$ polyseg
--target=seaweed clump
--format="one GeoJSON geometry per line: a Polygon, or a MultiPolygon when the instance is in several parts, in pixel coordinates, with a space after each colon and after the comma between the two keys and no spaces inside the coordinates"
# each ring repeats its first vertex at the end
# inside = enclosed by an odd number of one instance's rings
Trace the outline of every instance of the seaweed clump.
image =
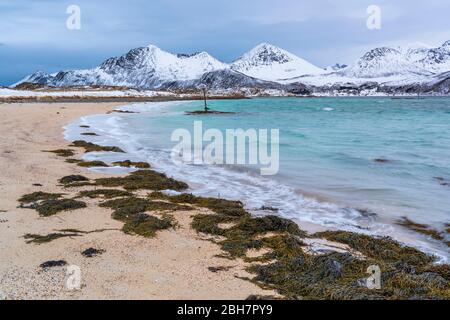
{"type": "Polygon", "coordinates": [[[55,267],[59,267],[67,265],[67,262],[63,260],[51,260],[46,262],[45,262],[40,265],[40,266],[42,269],[46,269],[55,267]]]}
{"type": "Polygon", "coordinates": [[[157,231],[172,228],[176,226],[176,224],[172,216],[165,214],[160,218],[146,214],[145,212],[152,211],[165,211],[188,210],[193,210],[189,206],[151,200],[134,197],[130,197],[126,198],[123,198],[111,200],[101,203],[99,206],[113,209],[112,219],[121,221],[125,223],[122,229],[126,234],[134,234],[146,237],[154,237],[157,231]]]}
{"type": "Polygon", "coordinates": [[[59,149],[55,150],[43,151],[46,152],[55,153],[57,155],[63,157],[70,157],[75,155],[74,151],[70,149],[59,149]]]}
{"type": "Polygon", "coordinates": [[[112,215],[113,219],[125,222],[130,218],[138,214],[147,212],[148,211],[163,211],[192,210],[192,207],[170,203],[157,201],[153,201],[136,197],[126,197],[128,198],[123,198],[111,200],[101,203],[100,206],[112,209],[113,213],[112,215]]]}
{"type": "Polygon", "coordinates": [[[56,193],[49,193],[38,191],[40,192],[34,192],[30,194],[23,195],[18,201],[23,204],[28,203],[36,202],[46,200],[53,200],[58,199],[64,194],[56,193]]]}
{"type": "Polygon", "coordinates": [[[142,189],[151,190],[164,190],[169,189],[179,191],[187,189],[188,185],[185,183],[168,177],[164,174],[151,170],[140,170],[131,173],[124,177],[119,177],[101,178],[95,180],[95,185],[106,187],[122,187],[129,191],[142,189]]]}
{"type": "Polygon", "coordinates": [[[78,166],[83,167],[108,167],[108,166],[105,162],[101,161],[79,161],[77,164],[78,166]]]}
{"type": "MultiPolygon", "coordinates": [[[[276,260],[267,264],[249,266],[248,271],[257,275],[251,280],[260,285],[274,289],[286,297],[292,299],[306,298],[311,299],[448,299],[450,295],[450,286],[447,278],[448,266],[443,268],[433,268],[431,263],[433,258],[413,248],[403,246],[389,238],[376,238],[364,235],[340,231],[333,232],[329,231],[313,235],[349,245],[351,248],[364,254],[364,258],[360,258],[348,253],[334,252],[322,255],[310,255],[301,250],[301,244],[293,241],[285,242],[283,246],[277,245],[268,246],[273,250],[271,254],[276,260]],[[368,266],[377,265],[381,270],[381,289],[370,290],[367,286],[368,266]]],[[[273,243],[274,237],[265,240],[273,243]]],[[[278,241],[283,239],[278,236],[278,241]]]]}
{"type": "Polygon", "coordinates": [[[148,214],[140,213],[133,216],[128,219],[123,227],[123,231],[127,234],[132,234],[139,235],[144,237],[151,238],[155,236],[158,231],[167,229],[175,227],[174,219],[170,215],[166,215],[161,219],[157,217],[148,215],[148,214]]]}
{"type": "Polygon", "coordinates": [[[83,162],[83,160],[71,158],[69,158],[65,160],[65,162],[70,163],[72,164],[77,163],[83,162]]]}
{"type": "Polygon", "coordinates": [[[21,203],[20,207],[25,208],[31,209],[35,209],[40,215],[45,217],[53,215],[58,213],[64,211],[74,210],[86,207],[86,203],[72,199],[61,199],[62,194],[54,194],[42,192],[34,192],[34,193],[25,195],[20,198],[19,201],[21,203]]]}
{"type": "Polygon", "coordinates": [[[444,238],[442,234],[436,230],[433,229],[429,226],[424,224],[420,224],[415,222],[411,220],[406,217],[402,217],[402,219],[397,221],[397,224],[421,234],[428,236],[429,236],[434,239],[440,241],[444,240],[444,238]]]}
{"type": "Polygon", "coordinates": [[[84,183],[89,182],[89,179],[81,175],[68,175],[70,176],[66,176],[58,180],[58,182],[64,185],[67,185],[75,183],[84,183]]]}
{"type": "Polygon", "coordinates": [[[414,248],[404,246],[387,237],[383,238],[372,237],[365,235],[342,231],[317,233],[311,236],[345,244],[362,255],[355,255],[349,252],[334,252],[317,255],[308,253],[302,240],[307,236],[293,221],[274,216],[253,217],[245,210],[240,202],[221,199],[198,197],[186,194],[171,196],[158,192],[154,192],[148,196],[152,199],[162,199],[177,203],[187,203],[212,210],[214,214],[198,214],[193,217],[192,226],[196,231],[214,236],[211,240],[217,243],[227,254],[222,257],[231,259],[240,258],[253,263],[246,269],[255,277],[247,279],[266,289],[273,289],[288,299],[449,299],[450,295],[450,287],[448,279],[448,267],[432,267],[433,258],[414,248]],[[367,285],[368,267],[378,265],[381,270],[382,289],[370,290],[367,285]],[[248,249],[263,250],[258,257],[248,257],[248,249]]]}
{"type": "Polygon", "coordinates": [[[124,153],[124,152],[121,148],[114,146],[102,146],[89,142],[82,140],[77,140],[73,142],[71,146],[75,147],[84,148],[86,153],[91,152],[103,152],[101,151],[108,152],[113,152],[124,153]]]}
{"type": "Polygon", "coordinates": [[[129,160],[125,160],[123,161],[119,161],[111,163],[115,166],[128,167],[133,167],[141,169],[147,169],[151,167],[147,162],[133,162],[129,160]]]}
{"type": "Polygon", "coordinates": [[[95,190],[84,190],[79,192],[78,197],[98,198],[101,197],[108,199],[110,199],[120,197],[129,197],[133,195],[133,194],[127,191],[120,190],[114,189],[97,189],[95,190]]]}
{"type": "Polygon", "coordinates": [[[295,237],[302,237],[306,235],[293,221],[276,216],[271,215],[262,217],[252,217],[245,209],[242,202],[217,198],[198,197],[191,194],[184,194],[173,196],[169,196],[159,192],[151,193],[149,198],[161,198],[176,203],[186,203],[200,207],[208,208],[214,212],[214,214],[198,214],[193,217],[192,226],[197,232],[205,233],[215,236],[225,237],[225,239],[218,242],[222,249],[227,253],[229,258],[244,257],[249,249],[255,249],[257,250],[270,245],[265,239],[259,237],[271,232],[284,236],[295,237]],[[221,224],[230,224],[230,228],[222,228],[221,224]]]}
{"type": "Polygon", "coordinates": [[[327,231],[325,232],[317,233],[315,236],[329,240],[345,244],[349,246],[353,249],[361,253],[366,257],[386,263],[395,263],[401,261],[416,266],[423,266],[434,261],[434,259],[430,256],[414,248],[405,246],[402,245],[388,237],[377,237],[343,231],[327,231]]]}
{"type": "Polygon", "coordinates": [[[90,247],[90,248],[87,249],[81,252],[82,255],[88,258],[92,258],[93,257],[104,253],[106,251],[102,249],[98,249],[90,247]]]}
{"type": "Polygon", "coordinates": [[[53,200],[46,200],[42,202],[37,204],[35,208],[41,216],[51,216],[63,211],[70,211],[79,209],[87,207],[86,203],[79,201],[71,199],[57,199],[53,200]]]}
{"type": "Polygon", "coordinates": [[[27,240],[26,243],[32,243],[39,244],[48,243],[61,238],[68,237],[76,237],[81,236],[80,234],[76,233],[52,233],[45,235],[29,234],[25,234],[23,237],[27,240]]]}

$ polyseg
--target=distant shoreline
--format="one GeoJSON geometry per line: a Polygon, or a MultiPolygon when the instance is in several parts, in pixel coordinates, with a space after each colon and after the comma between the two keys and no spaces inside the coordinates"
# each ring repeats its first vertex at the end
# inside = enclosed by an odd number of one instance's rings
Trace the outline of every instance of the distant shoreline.
{"type": "MultiPolygon", "coordinates": [[[[38,103],[123,103],[134,103],[157,102],[184,101],[199,101],[203,100],[203,97],[199,95],[185,96],[180,95],[178,96],[137,97],[87,97],[75,96],[71,97],[51,96],[45,96],[41,97],[37,96],[31,97],[0,97],[0,103],[9,104],[38,103]]],[[[314,98],[383,98],[397,100],[412,100],[432,98],[448,98],[450,95],[426,95],[418,97],[415,95],[399,95],[395,96],[381,95],[371,95],[367,96],[353,95],[323,95],[301,96],[256,96],[234,95],[210,95],[207,100],[234,100],[260,98],[299,98],[297,99],[314,98]]]]}
{"type": "MultiPolygon", "coordinates": [[[[122,103],[145,102],[158,102],[181,101],[194,101],[203,100],[203,97],[199,95],[194,95],[192,96],[168,96],[146,97],[83,97],[79,96],[67,97],[50,96],[38,97],[16,97],[0,98],[0,103],[122,103]]],[[[223,95],[225,96],[212,96],[208,97],[208,100],[229,99],[249,99],[248,97],[235,95],[231,96],[223,95]]]]}

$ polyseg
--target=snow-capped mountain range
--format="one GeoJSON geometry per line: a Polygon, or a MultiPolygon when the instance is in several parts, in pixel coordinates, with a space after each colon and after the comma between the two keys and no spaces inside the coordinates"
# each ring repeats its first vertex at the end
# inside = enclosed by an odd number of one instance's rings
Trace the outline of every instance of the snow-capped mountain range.
{"type": "Polygon", "coordinates": [[[435,48],[418,47],[400,48],[393,48],[383,47],[374,49],[368,52],[355,63],[343,72],[346,76],[358,78],[368,78],[389,77],[393,75],[409,75],[414,74],[428,76],[438,73],[442,73],[450,70],[450,41],[446,41],[441,47],[435,48]]]}
{"type": "MultiPolygon", "coordinates": [[[[214,89],[235,89],[252,88],[286,90],[290,92],[304,92],[298,88],[310,87],[310,91],[323,90],[331,87],[335,88],[343,84],[360,87],[368,83],[376,84],[378,91],[380,86],[397,88],[412,85],[425,87],[443,77],[447,80],[446,76],[450,70],[450,40],[439,47],[433,48],[418,45],[401,48],[380,47],[369,51],[354,63],[348,66],[336,64],[335,66],[322,69],[291,53],[275,46],[266,43],[260,44],[230,64],[219,61],[206,52],[191,54],[172,54],[152,45],[131,50],[123,56],[108,59],[96,68],[84,70],[72,70],[49,74],[39,71],[27,77],[15,85],[26,82],[52,86],[95,85],[124,86],[142,89],[180,89],[195,88],[202,84],[214,89]]],[[[445,93],[450,92],[449,88],[444,89],[445,93]]]]}

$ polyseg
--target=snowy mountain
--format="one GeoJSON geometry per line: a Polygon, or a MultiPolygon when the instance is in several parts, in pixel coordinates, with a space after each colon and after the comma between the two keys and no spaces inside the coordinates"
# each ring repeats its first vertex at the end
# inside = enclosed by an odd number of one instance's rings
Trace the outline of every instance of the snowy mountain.
{"type": "Polygon", "coordinates": [[[430,76],[434,74],[442,73],[450,70],[450,41],[448,41],[438,48],[428,48],[424,46],[409,46],[406,48],[395,48],[383,47],[374,49],[368,52],[364,55],[355,63],[345,70],[342,74],[349,77],[358,78],[371,78],[390,77],[396,75],[417,75],[430,76]]]}
{"type": "Polygon", "coordinates": [[[168,81],[175,81],[192,80],[197,79],[207,72],[229,68],[228,66],[214,58],[207,53],[203,52],[191,55],[175,55],[165,51],[153,45],[148,45],[150,46],[133,49],[123,56],[108,59],[96,68],[87,70],[62,71],[54,75],[49,75],[40,71],[24,79],[20,82],[37,82],[48,85],[57,86],[82,85],[106,85],[127,86],[141,88],[155,88],[168,81]]]}
{"type": "Polygon", "coordinates": [[[252,77],[262,79],[268,81],[276,81],[293,78],[305,75],[317,75],[325,72],[323,69],[319,68],[289,52],[275,46],[266,43],[262,43],[248,52],[231,64],[232,69],[252,77]]]}
{"type": "Polygon", "coordinates": [[[323,69],[328,73],[333,72],[334,72],[344,69],[348,67],[349,66],[345,64],[341,64],[337,63],[335,65],[331,66],[329,66],[323,69]]]}
{"type": "Polygon", "coordinates": [[[167,82],[160,87],[163,89],[194,89],[204,85],[208,88],[214,90],[238,90],[244,88],[267,89],[283,90],[283,85],[275,82],[271,82],[251,77],[228,68],[220,70],[208,72],[202,75],[199,79],[186,81],[177,81],[167,82]]]}
{"type": "Polygon", "coordinates": [[[266,43],[260,44],[242,56],[231,64],[221,62],[205,52],[190,54],[173,54],[162,50],[154,45],[133,49],[121,56],[105,60],[102,64],[92,69],[62,71],[52,74],[39,71],[25,78],[17,84],[28,83],[53,86],[97,85],[130,87],[140,89],[194,89],[201,85],[216,90],[233,90],[248,89],[271,90],[302,94],[309,92],[318,92],[322,94],[341,92],[361,93],[369,90],[391,94],[395,92],[449,92],[450,52],[450,40],[435,49],[419,44],[412,45],[402,48],[379,47],[369,51],[354,63],[349,66],[339,64],[323,69],[317,67],[287,51],[266,43]]]}
{"type": "Polygon", "coordinates": [[[424,57],[416,62],[417,64],[430,71],[437,73],[441,73],[445,72],[450,71],[450,39],[441,46],[437,48],[431,48],[424,52],[424,57]]]}
{"type": "Polygon", "coordinates": [[[415,67],[413,63],[411,63],[401,51],[393,48],[381,47],[372,50],[363,55],[359,60],[348,68],[342,73],[346,76],[356,78],[370,78],[389,77],[393,75],[414,73],[417,72],[422,74],[426,74],[426,70],[422,70],[415,67]]]}

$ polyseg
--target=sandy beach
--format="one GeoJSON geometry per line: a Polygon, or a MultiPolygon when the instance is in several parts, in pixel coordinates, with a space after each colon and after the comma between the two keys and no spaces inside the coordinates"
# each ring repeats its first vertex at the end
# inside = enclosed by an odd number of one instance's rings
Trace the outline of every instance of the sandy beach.
{"type": "Polygon", "coordinates": [[[265,291],[250,282],[237,278],[248,276],[244,262],[239,259],[230,260],[217,257],[221,252],[219,247],[196,233],[190,226],[192,216],[197,211],[179,211],[172,213],[179,224],[177,228],[158,232],[157,237],[150,239],[125,234],[120,230],[123,224],[111,218],[111,210],[93,205],[88,199],[87,208],[65,212],[49,217],[40,217],[35,210],[17,208],[19,204],[17,200],[23,195],[38,191],[73,195],[77,192],[58,186],[57,180],[64,176],[78,174],[91,178],[97,178],[105,176],[66,162],[55,154],[42,151],[67,148],[68,142],[63,139],[63,125],[85,115],[109,112],[119,103],[34,103],[30,104],[0,104],[0,133],[2,137],[0,144],[0,294],[8,299],[244,299],[253,294],[270,295],[273,291],[265,291]],[[47,234],[63,229],[76,229],[85,231],[104,230],[75,237],[64,238],[38,245],[25,242],[24,234],[47,234]],[[44,270],[39,265],[50,260],[64,260],[70,265],[79,266],[81,271],[81,290],[68,290],[66,286],[66,267],[57,267],[44,270]],[[90,258],[84,257],[80,252],[91,247],[104,250],[103,254],[90,258]],[[217,272],[211,272],[208,267],[231,267],[217,272]]]}
{"type": "MultiPolygon", "coordinates": [[[[318,232],[306,224],[299,224],[276,215],[254,216],[245,210],[242,202],[213,198],[196,197],[190,194],[168,195],[154,190],[187,190],[187,184],[147,168],[128,175],[115,175],[95,173],[79,165],[84,152],[91,148],[108,148],[121,151],[119,147],[90,144],[85,141],[71,143],[63,139],[63,126],[85,115],[109,113],[124,103],[34,103],[0,104],[0,133],[3,137],[0,146],[0,299],[160,299],[201,300],[261,298],[314,299],[449,299],[448,264],[435,265],[433,257],[386,237],[377,237],[338,230],[318,232]],[[367,272],[374,265],[385,274],[382,287],[372,291],[368,283],[367,272]],[[67,183],[59,179],[72,175],[82,176],[85,181],[79,184],[67,183]],[[73,268],[80,271],[80,287],[73,286],[73,268]],[[65,201],[83,206],[51,210],[65,201]],[[108,201],[104,193],[90,197],[82,192],[106,191],[113,200],[108,201]],[[67,152],[68,148],[74,152],[69,158],[50,152],[59,149],[67,152]],[[97,250],[91,257],[83,253],[92,249],[97,250]],[[41,211],[43,202],[51,207],[41,211]],[[32,199],[18,201],[25,195],[32,199]],[[35,241],[44,237],[46,242],[35,241]]],[[[420,232],[432,232],[428,227],[408,222],[420,232]]]]}

